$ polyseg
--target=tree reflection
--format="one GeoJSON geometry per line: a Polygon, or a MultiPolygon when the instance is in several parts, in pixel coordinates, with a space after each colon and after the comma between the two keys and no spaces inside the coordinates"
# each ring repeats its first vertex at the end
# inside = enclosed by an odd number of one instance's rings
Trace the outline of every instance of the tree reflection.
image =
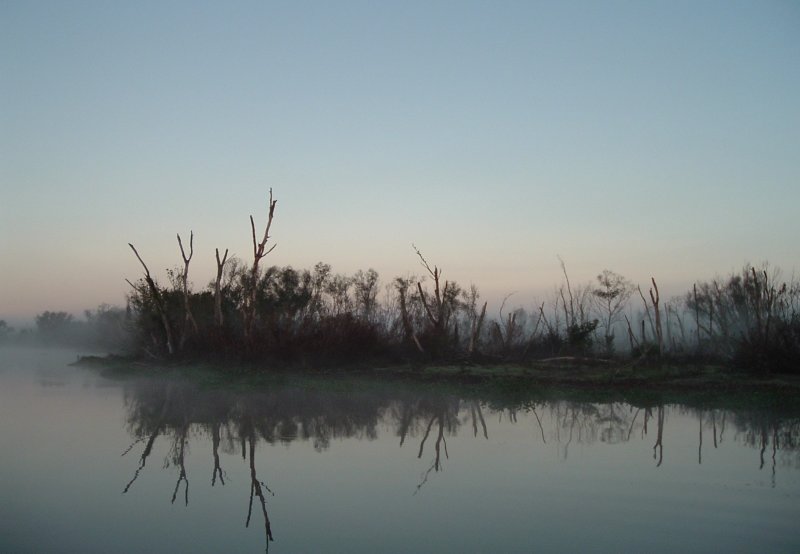
{"type": "Polygon", "coordinates": [[[664,420],[664,406],[660,405],[657,409],[657,429],[656,442],[653,448],[653,458],[656,459],[656,451],[658,454],[658,460],[657,467],[660,467],[663,462],[663,442],[664,420]]]}
{"type": "Polygon", "coordinates": [[[441,454],[443,449],[446,458],[449,458],[445,436],[445,428],[451,434],[455,434],[458,424],[458,403],[445,399],[434,406],[434,413],[430,418],[420,443],[417,458],[421,459],[423,455],[425,444],[435,423],[437,431],[437,436],[434,445],[434,454],[432,462],[429,468],[423,473],[421,482],[418,484],[416,492],[426,483],[432,471],[438,472],[442,469],[441,458],[441,454]]]}
{"type": "Polygon", "coordinates": [[[129,408],[128,429],[138,440],[127,449],[123,456],[129,452],[136,443],[140,442],[146,438],[145,448],[140,456],[139,464],[132,478],[125,486],[123,493],[127,493],[144,468],[147,460],[151,453],[156,439],[161,432],[166,423],[167,411],[169,407],[170,387],[144,387],[135,391],[133,396],[125,398],[129,408]],[[147,402],[143,402],[142,398],[147,398],[147,402]],[[157,416],[153,417],[157,412],[157,416]]]}
{"type": "Polygon", "coordinates": [[[719,448],[734,427],[734,440],[758,452],[759,468],[770,468],[773,487],[779,464],[800,464],[800,417],[764,410],[731,410],[710,406],[690,407],[665,402],[655,397],[634,404],[622,401],[592,402],[541,397],[533,399],[493,397],[491,402],[439,390],[408,387],[375,386],[358,389],[325,383],[315,386],[279,386],[243,391],[211,388],[184,381],[148,380],[129,384],[126,390],[127,428],[134,440],[123,456],[141,447],[137,466],[122,492],[127,494],[143,473],[159,438],[166,442],[164,467],[178,470],[171,498],[172,503],[181,498],[186,507],[189,501],[189,476],[187,462],[193,440],[206,440],[210,445],[212,475],[211,486],[228,484],[228,476],[223,467],[223,454],[233,455],[238,449],[249,475],[249,497],[245,527],[250,527],[255,505],[260,507],[267,544],[274,539],[268,509],[274,495],[257,471],[256,452],[259,443],[286,444],[298,441],[309,443],[317,453],[328,449],[334,441],[343,439],[376,440],[381,429],[391,429],[410,458],[426,461],[413,494],[417,494],[450,458],[448,442],[466,427],[465,435],[497,448],[490,440],[490,423],[496,416],[498,425],[533,425],[531,440],[541,440],[542,448],[556,448],[560,459],[568,460],[571,445],[599,442],[609,445],[641,441],[650,449],[656,468],[665,464],[665,437],[671,413],[697,421],[697,463],[704,463],[704,448],[719,448]]]}
{"type": "Polygon", "coordinates": [[[189,486],[185,464],[185,453],[187,445],[187,435],[189,427],[187,423],[175,434],[172,452],[172,464],[179,466],[179,475],[173,493],[171,501],[174,505],[181,483],[184,483],[184,500],[185,506],[188,506],[188,494],[189,486]]]}
{"type": "Polygon", "coordinates": [[[264,521],[265,535],[267,541],[274,541],[269,518],[266,507],[266,500],[263,493],[265,489],[272,495],[272,491],[266,486],[266,484],[257,477],[255,465],[255,437],[252,433],[247,440],[249,447],[249,464],[251,481],[250,494],[247,517],[245,526],[248,527],[251,519],[253,500],[255,495],[259,500],[264,521]]]}
{"type": "Polygon", "coordinates": [[[219,449],[221,440],[220,435],[221,422],[215,422],[210,425],[210,433],[212,441],[213,468],[211,485],[213,487],[216,483],[217,478],[219,478],[221,485],[225,486],[225,474],[221,467],[220,462],[219,449]]]}

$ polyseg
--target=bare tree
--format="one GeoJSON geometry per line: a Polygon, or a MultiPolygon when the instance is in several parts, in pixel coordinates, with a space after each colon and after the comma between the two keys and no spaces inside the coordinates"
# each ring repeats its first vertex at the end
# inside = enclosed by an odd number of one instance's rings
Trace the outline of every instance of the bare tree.
{"type": "Polygon", "coordinates": [[[661,318],[659,303],[660,298],[658,288],[655,279],[651,277],[651,281],[653,285],[649,292],[655,315],[655,329],[659,356],[663,355],[663,336],[661,318]]]}
{"type": "Polygon", "coordinates": [[[544,307],[545,303],[543,302],[537,307],[538,315],[536,321],[521,356],[524,360],[528,353],[535,343],[542,323],[545,322],[546,325],[546,319],[544,315],[544,307]]]}
{"type": "Polygon", "coordinates": [[[217,272],[214,288],[214,313],[215,323],[218,327],[222,327],[224,322],[223,317],[222,306],[221,283],[223,275],[224,266],[227,260],[228,252],[227,248],[221,260],[219,254],[219,249],[215,249],[217,272]]]}
{"type": "Polygon", "coordinates": [[[523,313],[521,310],[513,310],[504,316],[503,311],[508,300],[516,292],[512,292],[504,297],[499,310],[500,321],[494,321],[494,330],[496,337],[504,356],[508,356],[515,341],[522,331],[521,326],[518,321],[518,316],[523,313]]]}
{"type": "Polygon", "coordinates": [[[417,288],[431,328],[436,350],[440,350],[447,337],[448,325],[452,312],[453,305],[458,293],[458,286],[446,280],[441,287],[441,271],[436,265],[432,268],[417,247],[411,244],[420,259],[422,265],[434,280],[434,290],[433,297],[429,300],[426,296],[421,282],[417,281],[417,288]]]}
{"type": "Polygon", "coordinates": [[[275,245],[266,250],[266,245],[270,237],[269,233],[273,219],[277,200],[273,200],[273,193],[270,187],[269,196],[269,206],[267,222],[262,240],[257,243],[254,220],[252,214],[250,217],[252,235],[253,251],[254,260],[250,272],[250,277],[248,285],[248,293],[245,300],[243,321],[244,325],[244,332],[245,340],[250,341],[252,338],[253,324],[255,319],[258,273],[258,268],[260,260],[271,252],[277,246],[275,245]]]}
{"type": "Polygon", "coordinates": [[[190,302],[190,297],[188,287],[188,271],[190,262],[193,256],[193,232],[190,230],[190,250],[188,258],[185,252],[180,235],[181,234],[177,234],[177,238],[181,253],[182,259],[184,263],[184,268],[180,280],[183,295],[185,316],[184,321],[183,331],[181,336],[179,348],[182,350],[188,337],[190,328],[197,336],[198,332],[198,326],[191,311],[190,302]]]}
{"type": "MultiPolygon", "coordinates": [[[[641,299],[645,310],[645,314],[650,326],[651,331],[653,336],[656,337],[656,331],[654,322],[650,313],[650,309],[647,300],[644,295],[639,285],[637,285],[637,291],[641,299]]],[[[647,338],[645,330],[645,323],[644,318],[641,322],[641,341],[644,347],[647,342],[647,338]]]]}
{"type": "MultiPolygon", "coordinates": [[[[557,292],[562,304],[565,319],[567,344],[571,347],[585,350],[591,342],[591,335],[595,330],[599,322],[597,319],[590,320],[590,303],[591,297],[590,286],[578,286],[573,291],[564,261],[558,257],[566,285],[567,294],[565,297],[563,284],[557,292]]],[[[559,303],[557,297],[555,305],[559,303]]]]}

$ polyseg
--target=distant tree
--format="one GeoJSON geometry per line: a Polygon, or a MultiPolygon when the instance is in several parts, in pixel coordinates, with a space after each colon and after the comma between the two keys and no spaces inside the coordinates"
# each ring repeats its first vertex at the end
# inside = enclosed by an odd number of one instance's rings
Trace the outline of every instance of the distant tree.
{"type": "Polygon", "coordinates": [[[800,356],[800,283],[794,277],[788,281],[781,279],[779,270],[766,264],[758,268],[748,264],[737,274],[732,274],[726,279],[697,283],[686,296],[686,307],[695,317],[698,346],[712,355],[719,356],[743,368],[759,372],[771,371],[797,373],[800,356]]]}
{"type": "Polygon", "coordinates": [[[484,302],[482,307],[479,312],[478,307],[480,295],[477,287],[472,283],[468,292],[465,290],[461,292],[462,299],[461,303],[466,316],[469,329],[469,336],[467,346],[467,353],[470,357],[478,350],[479,342],[487,307],[487,302],[484,302]]]}
{"type": "Polygon", "coordinates": [[[377,305],[378,285],[379,275],[374,269],[370,269],[365,272],[361,270],[357,271],[352,280],[354,291],[356,308],[359,316],[366,322],[374,322],[377,305]]]}
{"type": "Polygon", "coordinates": [[[495,320],[491,329],[491,336],[496,349],[505,357],[509,357],[512,348],[521,336],[523,331],[524,323],[527,318],[525,311],[521,309],[511,310],[508,314],[504,315],[504,311],[507,300],[515,293],[509,293],[502,301],[499,312],[500,320],[495,320]]]}
{"type": "Polygon", "coordinates": [[[5,320],[0,320],[0,343],[7,341],[14,332],[14,328],[8,325],[5,320]]]}
{"type": "Polygon", "coordinates": [[[46,342],[50,342],[63,341],[69,337],[70,332],[73,321],[73,316],[66,312],[54,312],[46,311],[36,316],[35,321],[37,331],[41,339],[46,342]]]}
{"type": "Polygon", "coordinates": [[[597,287],[592,291],[597,309],[602,318],[604,333],[605,349],[608,354],[613,353],[614,335],[614,326],[621,316],[623,310],[634,289],[633,284],[621,275],[607,269],[597,276],[597,287]]]}
{"type": "Polygon", "coordinates": [[[85,310],[84,315],[86,320],[84,340],[88,343],[116,350],[125,349],[130,346],[130,328],[129,314],[126,309],[101,303],[95,310],[85,310]]]}

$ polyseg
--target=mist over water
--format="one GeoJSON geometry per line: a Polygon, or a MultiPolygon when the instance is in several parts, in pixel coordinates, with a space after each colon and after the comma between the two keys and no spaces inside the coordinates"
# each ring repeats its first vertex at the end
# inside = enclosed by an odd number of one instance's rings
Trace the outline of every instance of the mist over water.
{"type": "Polygon", "coordinates": [[[707,402],[666,403],[656,394],[627,398],[587,398],[538,390],[506,392],[349,377],[313,377],[290,374],[222,387],[211,375],[106,377],[101,370],[71,367],[76,351],[5,348],[0,349],[0,431],[5,449],[0,464],[0,548],[9,552],[86,552],[243,551],[368,552],[693,551],[792,552],[800,546],[795,529],[800,510],[800,420],[796,412],[763,407],[770,403],[736,407],[736,401],[719,395],[707,402]]]}

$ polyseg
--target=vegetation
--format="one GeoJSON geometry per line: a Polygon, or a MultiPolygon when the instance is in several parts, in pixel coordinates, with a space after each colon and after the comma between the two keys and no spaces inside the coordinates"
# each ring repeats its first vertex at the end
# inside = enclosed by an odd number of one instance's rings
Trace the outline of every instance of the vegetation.
{"type": "MultiPolygon", "coordinates": [[[[78,339],[111,349],[128,349],[153,359],[222,359],[307,367],[398,363],[429,364],[558,363],[639,367],[650,364],[716,364],[757,373],[800,373],[800,281],[782,280],[777,269],[746,265],[741,273],[696,284],[682,297],[662,302],[654,277],[645,291],[614,271],[603,270],[593,283],[574,286],[562,261],[563,279],[549,299],[530,312],[521,309],[507,310],[504,299],[496,319],[487,316],[487,307],[474,284],[466,287],[446,278],[444,270],[431,262],[412,244],[423,270],[421,276],[397,277],[383,285],[373,268],[350,275],[335,274],[329,264],[319,263],[310,270],[266,265],[262,261],[275,249],[271,234],[277,203],[270,190],[264,235],[257,236],[255,219],[250,219],[253,258],[250,262],[215,251],[217,274],[207,287],[194,291],[190,278],[190,263],[194,259],[193,232],[189,234],[188,252],[179,234],[177,238],[182,264],[167,272],[167,283],[158,282],[133,244],[128,245],[145,270],[142,277],[132,282],[125,309],[103,306],[86,314],[86,322],[75,322],[70,314],[45,312],[36,318],[37,336],[48,343],[78,339]]],[[[14,332],[0,324],[0,340],[7,340],[14,332]]]]}
{"type": "Polygon", "coordinates": [[[85,310],[81,321],[65,311],[46,311],[36,315],[34,329],[16,329],[0,319],[0,344],[14,344],[68,346],[113,352],[130,351],[136,349],[131,332],[133,316],[130,312],[122,308],[102,304],[94,310],[85,310]]]}

